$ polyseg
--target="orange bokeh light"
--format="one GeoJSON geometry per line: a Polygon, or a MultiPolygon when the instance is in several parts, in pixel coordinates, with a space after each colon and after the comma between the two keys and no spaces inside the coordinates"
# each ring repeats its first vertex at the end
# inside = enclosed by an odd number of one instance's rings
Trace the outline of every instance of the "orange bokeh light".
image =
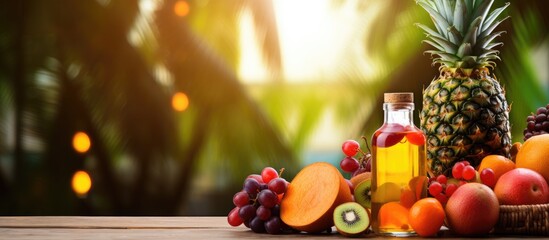
{"type": "Polygon", "coordinates": [[[90,149],[91,145],[91,141],[88,135],[84,132],[77,132],[73,137],[73,142],[72,140],[73,147],[77,152],[81,153],[85,153],[90,149]]]}
{"type": "Polygon", "coordinates": [[[187,16],[190,10],[190,7],[187,1],[181,0],[179,1],[177,1],[174,6],[174,11],[177,16],[183,17],[187,16]]]}
{"type": "Polygon", "coordinates": [[[74,192],[79,196],[84,196],[88,193],[91,188],[92,184],[92,181],[88,173],[84,171],[77,171],[73,176],[71,185],[74,192]]]}
{"type": "Polygon", "coordinates": [[[189,104],[189,100],[186,94],[181,92],[178,92],[174,94],[172,98],[172,106],[174,109],[175,110],[180,112],[184,111],[188,108],[189,104]]]}

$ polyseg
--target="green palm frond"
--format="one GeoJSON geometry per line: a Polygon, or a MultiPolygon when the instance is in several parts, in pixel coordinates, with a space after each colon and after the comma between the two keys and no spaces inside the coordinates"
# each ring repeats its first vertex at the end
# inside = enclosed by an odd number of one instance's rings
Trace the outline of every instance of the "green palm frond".
{"type": "Polygon", "coordinates": [[[532,52],[539,46],[549,39],[549,31],[543,26],[540,14],[537,10],[529,8],[523,12],[514,11],[510,12],[513,17],[512,23],[513,35],[506,45],[502,55],[503,62],[497,70],[499,76],[502,76],[500,80],[506,88],[507,96],[511,105],[510,117],[513,121],[512,132],[513,140],[523,142],[523,130],[526,126],[526,117],[536,110],[539,106],[545,106],[549,101],[549,87],[547,79],[541,79],[538,70],[545,69],[547,66],[542,66],[532,58],[532,52]]]}

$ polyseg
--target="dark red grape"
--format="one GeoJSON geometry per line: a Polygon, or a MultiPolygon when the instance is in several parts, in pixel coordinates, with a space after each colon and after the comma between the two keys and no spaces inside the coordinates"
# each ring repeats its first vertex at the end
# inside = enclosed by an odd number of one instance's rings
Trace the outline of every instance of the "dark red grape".
{"type": "Polygon", "coordinates": [[[543,107],[539,107],[541,108],[538,108],[536,112],[538,115],[541,114],[547,114],[547,108],[543,107]]]}
{"type": "Polygon", "coordinates": [[[256,211],[256,216],[260,218],[260,219],[264,221],[268,220],[271,216],[271,209],[267,208],[263,206],[259,206],[256,211]]]}
{"type": "Polygon", "coordinates": [[[343,144],[342,146],[342,150],[345,155],[349,157],[356,155],[359,150],[360,146],[358,142],[354,140],[346,140],[343,144]]]}
{"type": "Polygon", "coordinates": [[[395,145],[400,142],[401,142],[405,135],[404,133],[400,132],[376,132],[376,137],[374,137],[373,142],[372,144],[378,147],[390,147],[395,145]]]}
{"type": "Polygon", "coordinates": [[[272,191],[268,189],[265,189],[260,192],[258,196],[258,202],[262,205],[268,208],[271,208],[275,206],[278,202],[278,196],[272,191]]]}
{"type": "Polygon", "coordinates": [[[535,121],[535,116],[533,115],[529,115],[527,118],[527,122],[534,121],[535,121]]]}
{"type": "Polygon", "coordinates": [[[281,178],[276,178],[272,180],[271,180],[268,185],[268,188],[277,194],[282,194],[286,192],[287,186],[287,182],[285,179],[281,178]]]}
{"type": "Polygon", "coordinates": [[[252,178],[256,180],[260,183],[264,183],[261,175],[257,174],[252,174],[248,176],[247,179],[250,178],[252,178]]]}
{"type": "Polygon", "coordinates": [[[236,207],[232,209],[228,215],[228,222],[230,225],[235,227],[241,225],[243,222],[239,215],[239,207],[236,207]]]}
{"type": "Polygon", "coordinates": [[[261,233],[265,232],[265,230],[264,221],[260,219],[257,217],[256,217],[251,220],[250,225],[251,230],[256,233],[261,233]]]}
{"type": "Polygon", "coordinates": [[[251,205],[246,205],[242,207],[241,207],[239,211],[239,215],[241,219],[245,222],[250,220],[256,216],[256,209],[251,205]]]}
{"type": "Polygon", "coordinates": [[[256,194],[259,192],[260,188],[260,183],[256,180],[252,178],[247,178],[249,179],[246,179],[243,186],[243,190],[250,194],[256,194]]]}
{"type": "Polygon", "coordinates": [[[262,170],[261,175],[264,183],[269,183],[272,179],[280,177],[278,175],[278,173],[274,168],[270,167],[267,167],[262,170]]]}
{"type": "Polygon", "coordinates": [[[340,166],[343,171],[351,173],[355,171],[359,168],[359,163],[355,158],[351,157],[346,157],[340,162],[340,166]]]}
{"type": "Polygon", "coordinates": [[[250,200],[249,197],[248,193],[244,191],[240,191],[242,192],[238,192],[234,195],[233,200],[234,205],[238,207],[241,207],[245,205],[248,205],[250,200]]]}
{"type": "Polygon", "coordinates": [[[541,113],[543,114],[538,114],[536,117],[536,121],[537,123],[541,123],[543,122],[547,119],[546,114],[545,114],[541,113]]]}
{"type": "Polygon", "coordinates": [[[535,129],[535,125],[536,125],[534,121],[528,121],[527,124],[527,130],[532,131],[536,130],[535,129]]]}
{"type": "Polygon", "coordinates": [[[278,204],[274,206],[271,210],[271,216],[280,216],[280,204],[279,206],[278,204]]]}
{"type": "Polygon", "coordinates": [[[265,229],[267,233],[272,234],[278,234],[282,232],[282,229],[284,225],[280,218],[278,217],[272,217],[267,221],[265,223],[265,229]]]}

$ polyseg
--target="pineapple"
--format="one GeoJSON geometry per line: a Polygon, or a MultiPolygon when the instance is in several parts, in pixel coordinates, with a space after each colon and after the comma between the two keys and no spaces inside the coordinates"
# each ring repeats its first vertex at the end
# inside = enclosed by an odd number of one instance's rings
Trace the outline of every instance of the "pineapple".
{"type": "Polygon", "coordinates": [[[504,32],[493,30],[508,17],[496,20],[509,3],[489,13],[493,0],[417,0],[416,2],[430,14],[437,31],[421,24],[417,24],[428,35],[426,42],[436,49],[425,52],[435,56],[433,64],[440,64],[439,77],[433,80],[423,92],[423,105],[420,115],[421,127],[427,137],[427,152],[428,172],[432,177],[441,174],[450,175],[452,166],[458,161],[467,160],[476,168],[484,157],[493,153],[509,157],[511,142],[509,115],[509,107],[505,97],[505,92],[492,72],[496,65],[494,61],[499,60],[498,53],[494,48],[503,44],[493,40],[504,32]]]}

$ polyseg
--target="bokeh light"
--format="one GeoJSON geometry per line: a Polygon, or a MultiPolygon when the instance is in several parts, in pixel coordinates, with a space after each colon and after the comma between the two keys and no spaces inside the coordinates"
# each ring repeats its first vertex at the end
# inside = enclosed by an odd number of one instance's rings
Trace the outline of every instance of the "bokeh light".
{"type": "Polygon", "coordinates": [[[181,1],[177,1],[174,6],[174,11],[177,16],[183,17],[187,16],[190,10],[190,7],[187,1],[179,0],[181,1]]]}
{"type": "Polygon", "coordinates": [[[178,92],[174,94],[172,98],[172,106],[174,109],[175,110],[180,112],[184,111],[188,108],[189,104],[189,100],[186,94],[181,92],[178,92]]]}
{"type": "Polygon", "coordinates": [[[91,188],[92,184],[92,181],[88,173],[84,171],[78,171],[73,175],[72,182],[72,188],[75,193],[79,196],[84,196],[88,193],[91,188]]]}
{"type": "Polygon", "coordinates": [[[85,153],[90,149],[91,145],[91,141],[88,135],[84,132],[77,132],[73,137],[73,142],[72,142],[74,150],[80,153],[85,153]]]}

